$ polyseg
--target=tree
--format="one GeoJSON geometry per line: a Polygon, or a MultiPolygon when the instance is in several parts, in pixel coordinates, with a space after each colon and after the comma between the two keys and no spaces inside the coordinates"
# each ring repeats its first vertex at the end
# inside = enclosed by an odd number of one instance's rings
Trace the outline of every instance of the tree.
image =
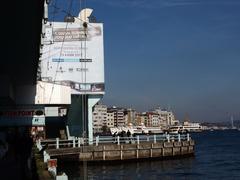
{"type": "Polygon", "coordinates": [[[105,125],[103,127],[102,125],[102,130],[103,134],[107,134],[109,132],[109,128],[105,125]]]}

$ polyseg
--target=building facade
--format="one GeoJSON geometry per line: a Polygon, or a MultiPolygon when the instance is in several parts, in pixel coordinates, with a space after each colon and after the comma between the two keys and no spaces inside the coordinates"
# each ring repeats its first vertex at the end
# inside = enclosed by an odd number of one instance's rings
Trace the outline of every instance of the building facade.
{"type": "Polygon", "coordinates": [[[100,105],[98,104],[94,106],[93,114],[92,119],[93,117],[93,133],[102,133],[103,131],[103,126],[106,126],[107,128],[108,123],[107,121],[108,117],[107,110],[107,106],[105,105],[100,105]]]}
{"type": "Polygon", "coordinates": [[[130,109],[125,109],[124,114],[126,123],[128,124],[126,125],[136,125],[136,111],[134,109],[128,108],[130,109]]]}
{"type": "Polygon", "coordinates": [[[127,125],[126,118],[124,116],[124,110],[125,112],[124,108],[121,108],[113,106],[113,107],[108,108],[108,113],[113,113],[114,115],[114,127],[122,127],[127,125]]]}
{"type": "Polygon", "coordinates": [[[159,114],[160,122],[159,122],[162,127],[166,127],[179,124],[179,121],[175,119],[174,113],[171,111],[165,110],[167,109],[162,109],[159,107],[157,108],[152,112],[158,113],[156,114],[159,114]]]}
{"type": "Polygon", "coordinates": [[[110,128],[114,127],[114,113],[112,112],[107,112],[107,127],[110,128]]]}

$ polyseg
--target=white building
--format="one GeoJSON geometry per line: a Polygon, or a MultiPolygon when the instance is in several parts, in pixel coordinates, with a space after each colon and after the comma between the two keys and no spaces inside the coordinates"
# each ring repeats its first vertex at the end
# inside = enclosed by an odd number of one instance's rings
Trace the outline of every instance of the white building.
{"type": "Polygon", "coordinates": [[[160,125],[160,118],[159,114],[158,114],[154,112],[148,112],[147,111],[146,116],[147,123],[144,124],[148,127],[159,127],[160,125]]]}
{"type": "Polygon", "coordinates": [[[125,109],[124,113],[125,119],[126,124],[129,125],[131,124],[136,125],[136,111],[134,109],[128,108],[130,109],[125,109]]]}
{"type": "Polygon", "coordinates": [[[155,109],[154,112],[158,114],[159,114],[160,120],[160,122],[159,122],[162,127],[165,127],[173,125],[179,124],[179,121],[175,119],[174,113],[171,111],[165,110],[167,109],[162,109],[159,107],[155,109]]]}
{"type": "Polygon", "coordinates": [[[115,114],[114,115],[114,127],[122,127],[127,125],[126,118],[124,116],[124,110],[123,108],[119,108],[114,106],[110,108],[108,108],[108,112],[111,113],[115,114]]]}
{"type": "Polygon", "coordinates": [[[107,106],[105,105],[95,105],[94,107],[93,114],[92,119],[93,117],[93,133],[101,133],[103,129],[103,126],[107,126],[108,123],[107,122],[108,115],[107,112],[107,106]]]}
{"type": "Polygon", "coordinates": [[[107,112],[107,127],[110,128],[114,127],[114,113],[112,112],[107,112]]]}

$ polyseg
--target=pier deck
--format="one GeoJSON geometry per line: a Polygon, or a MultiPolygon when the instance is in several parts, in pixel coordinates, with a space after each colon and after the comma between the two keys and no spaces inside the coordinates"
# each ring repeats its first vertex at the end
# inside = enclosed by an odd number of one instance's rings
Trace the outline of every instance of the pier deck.
{"type": "Polygon", "coordinates": [[[74,154],[75,160],[77,156],[78,161],[102,161],[125,160],[138,159],[155,158],[159,158],[179,156],[194,155],[194,147],[195,143],[193,139],[188,141],[174,142],[142,142],[139,144],[99,144],[98,146],[92,145],[72,148],[50,149],[46,150],[46,152],[50,157],[59,158],[67,158],[74,154]]]}

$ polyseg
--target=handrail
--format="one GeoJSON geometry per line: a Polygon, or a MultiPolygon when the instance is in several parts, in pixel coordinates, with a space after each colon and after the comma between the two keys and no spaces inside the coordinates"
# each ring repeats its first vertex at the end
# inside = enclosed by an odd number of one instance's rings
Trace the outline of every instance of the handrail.
{"type": "MultiPolygon", "coordinates": [[[[102,144],[119,144],[117,145],[129,143],[134,144],[138,144],[144,142],[154,142],[152,143],[161,142],[168,142],[175,141],[179,142],[184,141],[188,141],[191,139],[189,134],[162,134],[160,135],[140,135],[136,136],[124,137],[117,136],[113,137],[97,136],[93,138],[93,145],[99,146],[97,145],[102,144]]],[[[75,148],[80,147],[84,145],[88,145],[88,138],[84,138],[74,137],[70,140],[57,138],[55,139],[39,140],[35,143],[40,151],[43,147],[50,149],[69,148],[75,148]]]]}

